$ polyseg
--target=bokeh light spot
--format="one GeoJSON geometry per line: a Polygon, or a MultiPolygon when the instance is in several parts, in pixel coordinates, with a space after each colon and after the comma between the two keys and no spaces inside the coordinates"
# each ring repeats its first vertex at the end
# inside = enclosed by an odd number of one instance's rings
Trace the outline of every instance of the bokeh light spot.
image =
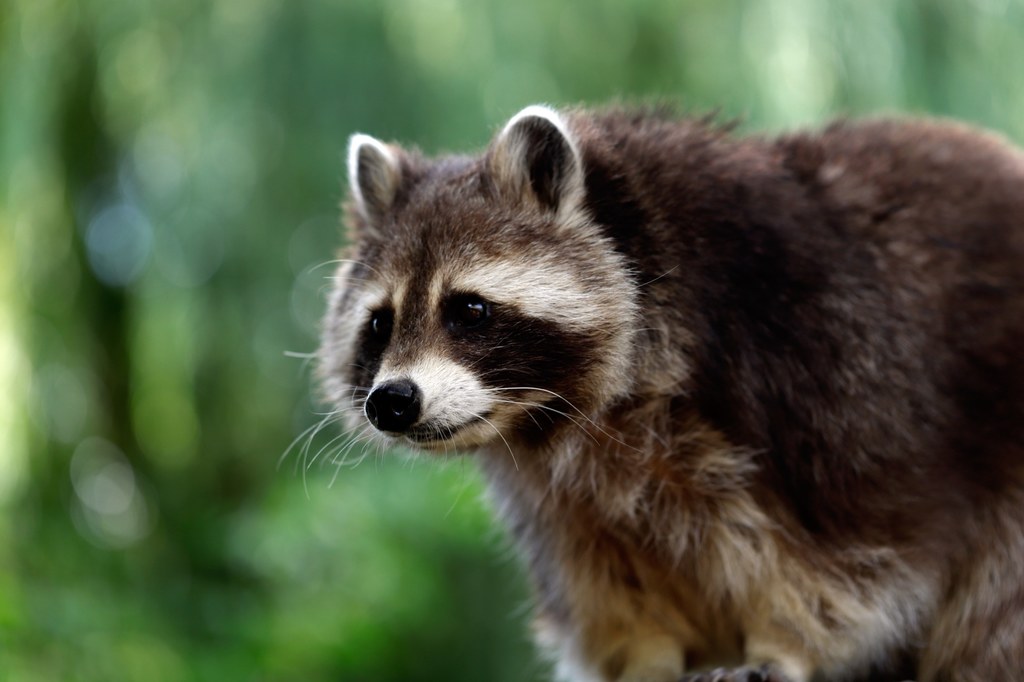
{"type": "Polygon", "coordinates": [[[119,548],[134,544],[146,536],[152,529],[151,514],[137,482],[136,476],[129,462],[115,445],[101,438],[93,437],[83,440],[77,447],[70,462],[69,471],[76,497],[72,513],[80,532],[88,539],[101,546],[119,548]]]}
{"type": "Polygon", "coordinates": [[[86,235],[86,244],[89,261],[93,271],[100,280],[112,286],[125,286],[136,280],[144,270],[151,250],[153,238],[151,224],[139,210],[129,204],[119,203],[104,209],[93,218],[88,227],[86,235]]]}
{"type": "Polygon", "coordinates": [[[155,126],[150,126],[136,137],[132,149],[132,156],[137,173],[144,188],[154,196],[164,201],[170,201],[180,192],[186,176],[186,170],[180,147],[171,137],[157,130],[155,126]]]}

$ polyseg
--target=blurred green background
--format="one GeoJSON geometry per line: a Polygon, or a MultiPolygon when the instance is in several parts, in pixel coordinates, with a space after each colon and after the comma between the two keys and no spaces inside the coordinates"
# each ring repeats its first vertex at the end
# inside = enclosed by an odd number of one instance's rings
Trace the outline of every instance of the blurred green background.
{"type": "MultiPolygon", "coordinates": [[[[336,209],[344,184],[342,155],[347,136],[356,130],[413,143],[430,152],[481,147],[498,125],[524,105],[668,97],[697,112],[717,108],[749,130],[783,129],[843,114],[902,110],[960,117],[1024,140],[1024,7],[1019,0],[682,2],[669,0],[562,2],[538,0],[0,0],[0,389],[0,622],[0,679],[16,681],[95,680],[539,680],[548,670],[528,645],[526,591],[518,565],[486,512],[472,460],[440,463],[374,453],[354,469],[322,455],[307,469],[289,443],[319,419],[306,353],[314,350],[331,257],[341,240],[336,209]]],[[[332,428],[313,439],[308,459],[339,434],[332,428]]]]}

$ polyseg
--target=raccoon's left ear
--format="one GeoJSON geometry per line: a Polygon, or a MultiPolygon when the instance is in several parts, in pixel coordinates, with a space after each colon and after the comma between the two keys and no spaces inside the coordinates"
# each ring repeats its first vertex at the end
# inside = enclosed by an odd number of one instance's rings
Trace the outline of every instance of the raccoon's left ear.
{"type": "Polygon", "coordinates": [[[388,145],[373,137],[363,134],[353,134],[349,140],[347,165],[349,184],[356,210],[371,229],[379,226],[382,218],[390,210],[401,182],[402,172],[400,155],[401,151],[393,145],[388,145]]]}
{"type": "Polygon", "coordinates": [[[523,109],[510,120],[495,140],[488,153],[488,165],[500,192],[515,201],[524,200],[535,203],[543,209],[561,213],[571,212],[582,202],[584,191],[583,163],[578,145],[563,116],[553,109],[544,106],[534,105],[523,109]]]}

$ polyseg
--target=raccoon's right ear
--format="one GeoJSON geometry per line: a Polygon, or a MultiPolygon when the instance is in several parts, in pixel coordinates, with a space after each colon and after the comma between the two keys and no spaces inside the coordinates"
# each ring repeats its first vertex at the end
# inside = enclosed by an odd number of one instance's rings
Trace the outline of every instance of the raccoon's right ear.
{"type": "Polygon", "coordinates": [[[495,140],[488,154],[488,167],[501,193],[515,201],[525,200],[537,204],[543,209],[565,214],[575,209],[583,199],[584,185],[582,159],[576,140],[563,116],[549,107],[536,105],[524,108],[510,120],[495,140]]]}
{"type": "Polygon", "coordinates": [[[382,218],[392,206],[401,181],[402,173],[399,150],[365,134],[353,134],[349,140],[347,165],[349,184],[356,210],[370,228],[379,226],[382,218]]]}

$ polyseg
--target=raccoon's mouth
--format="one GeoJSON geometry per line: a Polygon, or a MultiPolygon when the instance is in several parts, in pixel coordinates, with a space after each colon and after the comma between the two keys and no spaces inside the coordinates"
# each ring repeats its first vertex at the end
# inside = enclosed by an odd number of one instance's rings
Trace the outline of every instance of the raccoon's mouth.
{"type": "Polygon", "coordinates": [[[473,417],[457,425],[443,425],[428,423],[418,425],[412,428],[403,435],[408,439],[418,445],[427,446],[437,443],[443,443],[454,440],[467,428],[486,421],[487,414],[473,417]]]}

